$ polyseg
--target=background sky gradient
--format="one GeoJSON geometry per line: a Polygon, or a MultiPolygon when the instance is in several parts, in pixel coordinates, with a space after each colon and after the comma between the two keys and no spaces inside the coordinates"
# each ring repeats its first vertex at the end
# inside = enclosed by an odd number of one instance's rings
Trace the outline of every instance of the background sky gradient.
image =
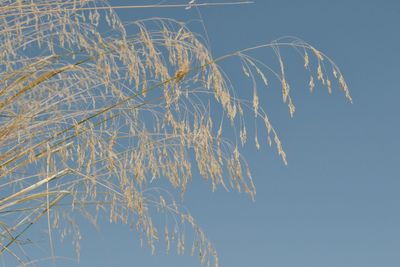
{"type": "MultiPolygon", "coordinates": [[[[269,267],[400,267],[400,140],[399,108],[400,48],[400,1],[344,0],[256,0],[254,5],[200,8],[214,57],[243,48],[271,41],[282,36],[296,36],[308,42],[330,56],[341,69],[347,80],[354,102],[350,105],[336,86],[331,97],[321,85],[310,95],[307,85],[308,74],[302,68],[303,61],[292,53],[286,54],[288,75],[292,88],[297,111],[293,119],[289,118],[287,109],[279,97],[260,97],[260,102],[267,107],[272,122],[279,133],[288,157],[289,165],[285,167],[274,150],[264,149],[257,151],[251,144],[244,150],[251,167],[257,190],[256,201],[252,202],[246,195],[220,190],[212,193],[211,188],[198,177],[192,177],[184,203],[219,251],[220,267],[262,266],[269,267]]],[[[141,250],[136,234],[126,226],[103,224],[100,233],[83,221],[82,227],[81,260],[79,264],[72,260],[64,259],[57,260],[57,266],[85,266],[89,267],[130,266],[145,267],[200,266],[197,257],[177,256],[174,250],[167,256],[164,250],[159,250],[154,257],[146,247],[141,250]]],[[[150,16],[171,17],[185,21],[200,18],[195,9],[187,10],[182,9],[124,10],[117,11],[123,20],[133,20],[150,16]]],[[[74,258],[70,242],[56,247],[56,254],[74,258]]],[[[111,0],[112,5],[154,3],[161,1],[111,0]]],[[[235,69],[227,62],[223,67],[235,79],[235,69]]],[[[252,55],[263,59],[265,50],[261,50],[252,55]]],[[[193,22],[193,29],[201,31],[201,24],[193,22]]],[[[51,261],[43,261],[37,266],[51,266],[51,261]]],[[[236,79],[235,84],[240,88],[241,79],[236,79]]]]}

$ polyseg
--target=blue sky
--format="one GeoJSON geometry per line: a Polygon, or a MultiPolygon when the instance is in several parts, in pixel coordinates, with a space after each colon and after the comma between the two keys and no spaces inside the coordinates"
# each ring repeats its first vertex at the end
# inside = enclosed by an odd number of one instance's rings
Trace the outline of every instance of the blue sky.
{"type": "MultiPolygon", "coordinates": [[[[324,0],[257,0],[251,5],[204,8],[200,9],[215,57],[243,48],[267,42],[285,35],[297,36],[323,51],[335,61],[346,77],[354,102],[350,105],[337,87],[331,96],[320,86],[313,95],[308,92],[306,81],[308,77],[302,68],[302,61],[290,59],[294,54],[288,53],[288,75],[292,82],[293,97],[298,110],[291,120],[280,98],[260,99],[269,103],[268,111],[285,147],[289,162],[285,167],[274,151],[266,149],[257,152],[253,147],[245,148],[245,155],[250,163],[257,188],[255,203],[244,195],[218,190],[213,193],[208,185],[202,182],[200,177],[194,177],[186,195],[185,204],[210,238],[219,252],[221,266],[237,267],[248,266],[287,267],[345,267],[400,266],[400,179],[400,132],[398,102],[400,97],[399,78],[400,8],[399,1],[343,0],[332,1],[324,0]]],[[[163,266],[201,266],[196,257],[176,256],[173,250],[168,257],[162,249],[153,257],[149,250],[140,248],[135,234],[125,226],[105,224],[99,233],[83,222],[81,263],[60,259],[58,266],[136,266],[140,267],[163,266]]],[[[132,20],[150,16],[171,17],[185,21],[199,18],[194,9],[187,11],[183,9],[124,10],[119,12],[123,20],[132,20]]],[[[74,256],[67,249],[69,243],[57,248],[58,255],[74,256]]],[[[111,0],[114,5],[127,4],[126,0],[111,0]]],[[[223,67],[234,77],[228,61],[223,67]]],[[[128,1],[133,3],[158,3],[159,1],[128,1]]],[[[259,51],[253,55],[262,58],[265,51],[259,51]]],[[[193,23],[193,28],[201,30],[200,24],[193,23]]]]}

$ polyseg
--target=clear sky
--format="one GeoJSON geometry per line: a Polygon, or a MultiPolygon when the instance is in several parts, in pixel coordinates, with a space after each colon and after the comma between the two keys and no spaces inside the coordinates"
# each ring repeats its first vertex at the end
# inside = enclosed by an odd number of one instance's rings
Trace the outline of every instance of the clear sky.
{"type": "MultiPolygon", "coordinates": [[[[273,150],[263,149],[257,152],[252,146],[245,150],[245,155],[250,163],[257,188],[256,202],[252,202],[246,195],[220,190],[212,193],[210,187],[195,176],[186,195],[186,205],[215,245],[220,257],[220,266],[227,267],[259,266],[272,267],[400,267],[400,132],[398,100],[400,96],[399,80],[400,2],[395,0],[376,1],[368,0],[256,0],[252,5],[201,8],[200,12],[205,24],[214,56],[220,56],[232,51],[270,41],[282,36],[291,35],[304,39],[333,58],[346,77],[354,102],[350,105],[337,87],[330,97],[324,88],[318,87],[316,93],[310,94],[305,81],[308,77],[302,68],[302,61],[289,59],[294,53],[288,53],[288,74],[292,81],[292,88],[297,109],[294,119],[290,119],[280,98],[259,100],[268,101],[270,117],[281,138],[288,155],[289,165],[285,167],[273,150]]],[[[147,248],[141,249],[135,232],[130,231],[126,226],[105,224],[100,233],[83,223],[80,265],[68,260],[59,260],[57,266],[83,266],[91,267],[126,266],[151,267],[200,266],[198,259],[188,255],[178,257],[173,249],[168,257],[162,249],[153,257],[147,248]]],[[[119,10],[122,20],[132,20],[150,16],[171,17],[185,21],[200,18],[194,9],[186,11],[182,8],[169,10],[119,10]]],[[[158,3],[158,1],[111,0],[112,4],[158,3]]],[[[56,254],[71,256],[69,243],[56,248],[56,254]]],[[[185,1],[162,1],[166,3],[185,3],[185,1]]],[[[40,266],[51,266],[51,262],[43,262],[40,266]]],[[[262,58],[264,50],[254,54],[262,58]]],[[[194,23],[193,27],[200,30],[199,24],[194,23]]]]}

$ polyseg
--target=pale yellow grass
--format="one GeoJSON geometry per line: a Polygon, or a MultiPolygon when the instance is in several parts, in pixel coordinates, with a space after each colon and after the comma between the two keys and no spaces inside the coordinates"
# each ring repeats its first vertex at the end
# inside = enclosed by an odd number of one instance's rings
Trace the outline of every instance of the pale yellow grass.
{"type": "MultiPolygon", "coordinates": [[[[62,239],[70,229],[76,234],[74,244],[79,256],[80,233],[72,214],[79,210],[95,225],[100,212],[108,212],[110,222],[122,222],[135,227],[153,252],[162,235],[168,251],[173,244],[181,255],[186,245],[184,231],[173,231],[181,225],[189,225],[193,230],[191,254],[198,254],[202,264],[218,264],[217,253],[191,215],[180,206],[194,170],[210,183],[213,191],[218,187],[247,193],[253,199],[256,192],[248,165],[239,150],[248,142],[248,133],[254,134],[254,144],[258,150],[262,147],[259,137],[259,124],[266,128],[262,138],[268,146],[275,146],[285,165],[287,161],[282,144],[259,100],[259,89],[269,87],[271,78],[280,82],[282,100],[288,107],[289,114],[293,116],[295,108],[281,50],[284,46],[292,48],[304,59],[304,68],[310,72],[309,88],[314,91],[317,81],[331,90],[335,79],[347,98],[351,101],[347,85],[339,69],[329,57],[310,45],[295,38],[284,38],[265,44],[236,51],[230,54],[215,58],[199,36],[189,30],[185,24],[171,19],[156,18],[123,23],[111,7],[102,1],[69,0],[49,2],[42,0],[32,2],[0,0],[0,224],[2,231],[0,235],[1,254],[8,253],[23,263],[21,255],[26,252],[16,243],[30,233],[28,229],[46,215],[50,247],[54,250],[54,236],[59,232],[62,239]],[[250,99],[239,97],[228,77],[221,69],[220,63],[233,58],[239,59],[243,72],[243,78],[251,81],[250,99]],[[271,49],[276,55],[279,68],[275,69],[251,56],[251,52],[260,49],[271,49]],[[166,214],[177,222],[172,225],[165,224],[160,235],[158,220],[154,220],[152,210],[166,214]],[[165,179],[170,184],[172,192],[157,187],[157,181],[165,179]],[[245,122],[250,119],[255,120],[255,128],[248,132],[245,122]],[[174,198],[175,192],[181,196],[180,202],[174,198]]],[[[126,6],[121,8],[143,8],[140,6],[126,6]]]]}

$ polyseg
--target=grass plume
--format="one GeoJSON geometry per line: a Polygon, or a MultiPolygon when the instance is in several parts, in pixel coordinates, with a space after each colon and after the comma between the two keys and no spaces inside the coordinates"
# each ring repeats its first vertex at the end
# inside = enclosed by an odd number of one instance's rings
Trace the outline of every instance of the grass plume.
{"type": "MultiPolygon", "coordinates": [[[[123,23],[108,2],[97,0],[70,0],[46,1],[0,0],[0,232],[1,255],[8,253],[19,262],[23,262],[22,238],[28,235],[28,229],[46,214],[51,244],[52,229],[71,226],[76,235],[74,243],[79,256],[79,230],[71,217],[78,210],[96,224],[97,213],[101,211],[108,213],[110,222],[121,222],[135,227],[145,239],[153,252],[159,239],[163,238],[168,249],[173,244],[179,253],[185,252],[185,236],[180,232],[176,233],[167,226],[161,231],[154,221],[154,210],[177,219],[174,227],[184,224],[191,226],[194,234],[192,253],[199,255],[201,263],[219,265],[216,250],[190,214],[183,209],[173,194],[156,186],[157,181],[164,180],[183,198],[195,170],[215,189],[219,187],[246,193],[253,199],[256,192],[248,164],[239,151],[247,142],[246,120],[255,120],[255,146],[261,148],[257,129],[263,127],[268,145],[274,146],[286,165],[286,155],[277,133],[260,103],[257,91],[269,86],[270,78],[280,81],[282,100],[288,107],[289,114],[293,116],[295,108],[281,50],[284,46],[294,49],[304,61],[304,67],[310,74],[309,90],[313,90],[317,81],[331,90],[334,80],[351,102],[349,90],[340,70],[330,58],[309,44],[296,38],[288,37],[214,58],[200,36],[190,30],[184,23],[169,19],[154,18],[123,23]],[[253,89],[248,100],[240,98],[220,65],[222,61],[237,59],[243,71],[243,77],[251,81],[253,89]],[[252,56],[251,51],[269,48],[276,56],[279,68],[274,68],[252,56]],[[64,218],[64,226],[60,221],[60,213],[64,218]]],[[[189,5],[160,5],[146,8],[189,7],[189,5]]],[[[126,6],[121,8],[145,8],[144,6],[126,6]]],[[[217,5],[204,3],[197,6],[217,5]]]]}

